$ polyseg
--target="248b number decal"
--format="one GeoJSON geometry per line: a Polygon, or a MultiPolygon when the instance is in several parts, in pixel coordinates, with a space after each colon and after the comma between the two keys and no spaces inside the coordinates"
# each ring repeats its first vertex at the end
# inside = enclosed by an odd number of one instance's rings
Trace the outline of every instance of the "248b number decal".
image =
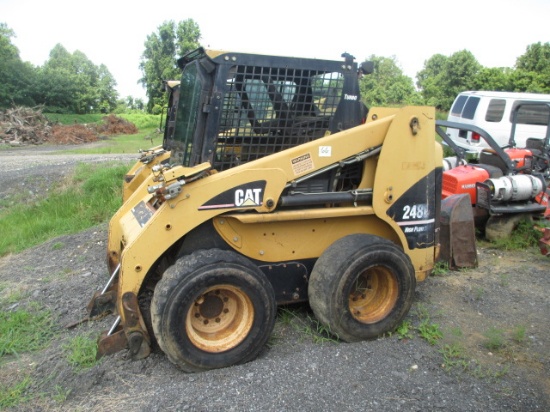
{"type": "Polygon", "coordinates": [[[405,205],[403,208],[403,213],[402,220],[416,220],[425,219],[429,217],[429,210],[426,204],[416,204],[414,205],[405,205]]]}

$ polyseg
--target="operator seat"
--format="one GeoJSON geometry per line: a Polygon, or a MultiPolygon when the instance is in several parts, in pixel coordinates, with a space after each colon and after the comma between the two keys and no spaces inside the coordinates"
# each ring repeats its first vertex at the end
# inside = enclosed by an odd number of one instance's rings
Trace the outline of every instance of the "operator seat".
{"type": "Polygon", "coordinates": [[[500,170],[501,174],[500,176],[494,176],[496,177],[500,177],[507,172],[508,168],[505,162],[495,153],[490,149],[484,149],[480,152],[479,159],[479,165],[476,166],[482,167],[481,165],[491,166],[496,169],[500,170]]]}

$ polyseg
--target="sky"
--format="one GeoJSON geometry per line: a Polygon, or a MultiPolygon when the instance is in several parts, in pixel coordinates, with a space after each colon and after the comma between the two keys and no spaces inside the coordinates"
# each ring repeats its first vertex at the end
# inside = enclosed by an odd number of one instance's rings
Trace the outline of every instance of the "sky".
{"type": "Polygon", "coordinates": [[[514,67],[517,58],[526,52],[527,45],[550,42],[550,0],[464,0],[452,2],[437,0],[396,0],[383,2],[366,0],[310,1],[291,0],[263,1],[259,0],[205,1],[160,0],[144,2],[136,0],[97,0],[86,2],[75,0],[0,0],[0,23],[4,23],[16,33],[11,42],[19,49],[21,59],[42,67],[55,45],[60,44],[71,53],[78,50],[96,65],[105,64],[115,79],[120,97],[132,96],[146,100],[145,91],[138,81],[142,76],[139,65],[147,36],[157,32],[160,25],[169,20],[176,22],[192,19],[198,24],[202,36],[199,43],[206,47],[233,51],[338,60],[345,51],[354,55],[359,63],[372,55],[394,58],[405,74],[414,80],[426,61],[437,53],[448,57],[458,51],[469,50],[483,67],[514,67]]]}

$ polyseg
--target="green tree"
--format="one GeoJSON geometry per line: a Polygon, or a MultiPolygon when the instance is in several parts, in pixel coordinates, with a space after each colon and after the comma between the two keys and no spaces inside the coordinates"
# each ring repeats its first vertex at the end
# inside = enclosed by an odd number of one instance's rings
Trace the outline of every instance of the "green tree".
{"type": "Polygon", "coordinates": [[[431,105],[436,106],[439,110],[448,111],[454,99],[459,92],[466,90],[470,90],[474,88],[474,79],[482,67],[477,61],[471,52],[463,50],[453,54],[448,58],[439,54],[433,56],[425,62],[425,67],[417,74],[417,85],[421,88],[421,92],[426,102],[431,105]]]}
{"type": "Polygon", "coordinates": [[[412,79],[402,73],[401,69],[398,65],[394,56],[390,58],[371,55],[367,60],[374,62],[374,69],[373,73],[363,76],[360,81],[360,90],[362,99],[367,106],[396,106],[407,104],[414,104],[419,102],[419,96],[415,90],[412,79]]]}
{"type": "Polygon", "coordinates": [[[16,36],[13,31],[4,23],[0,23],[0,106],[5,108],[16,105],[26,105],[31,106],[35,104],[33,97],[32,88],[35,81],[36,71],[33,65],[27,62],[23,62],[20,58],[18,48],[12,44],[11,39],[16,36]]]}
{"type": "Polygon", "coordinates": [[[97,104],[98,110],[102,113],[111,113],[117,106],[118,94],[116,90],[117,85],[116,81],[105,65],[101,64],[97,69],[98,79],[97,77],[98,100],[97,104]]]}
{"type": "Polygon", "coordinates": [[[199,41],[201,37],[201,33],[198,24],[191,19],[187,19],[178,23],[176,30],[177,47],[176,51],[179,58],[190,51],[194,50],[199,47],[199,41]]]}
{"type": "Polygon", "coordinates": [[[36,101],[46,106],[48,111],[84,114],[98,112],[107,113],[115,109],[117,99],[116,82],[105,65],[95,66],[83,53],[78,50],[71,54],[60,44],[57,44],[51,51],[48,59],[38,72],[36,88],[36,101]]]}
{"type": "Polygon", "coordinates": [[[437,107],[439,103],[444,99],[444,93],[440,86],[446,74],[446,69],[449,58],[441,54],[434,54],[431,58],[424,62],[424,67],[421,71],[417,73],[417,86],[421,92],[426,103],[426,104],[437,107]]]}
{"type": "Polygon", "coordinates": [[[58,44],[50,51],[49,58],[39,70],[38,75],[38,81],[36,87],[36,99],[38,103],[45,105],[47,111],[66,113],[78,113],[78,82],[77,75],[73,70],[71,59],[71,54],[60,44],[58,44]]]}
{"type": "Polygon", "coordinates": [[[550,43],[543,43],[539,42],[529,45],[527,48],[525,54],[517,58],[516,63],[516,69],[541,73],[547,72],[550,68],[550,43]]]}
{"type": "Polygon", "coordinates": [[[69,69],[75,80],[76,84],[76,93],[74,96],[74,109],[77,114],[89,113],[98,111],[100,109],[95,105],[99,104],[98,75],[98,71],[95,65],[87,58],[85,54],[77,50],[70,56],[69,69]]]}
{"type": "Polygon", "coordinates": [[[514,89],[516,91],[533,92],[550,93],[550,43],[544,43],[538,42],[528,46],[525,53],[521,56],[517,58],[515,68],[515,73],[513,73],[514,89]]]}
{"type": "Polygon", "coordinates": [[[139,81],[145,88],[148,99],[147,108],[148,112],[157,113],[161,110],[165,103],[165,95],[163,87],[163,80],[179,79],[180,72],[176,64],[177,58],[190,51],[198,47],[201,34],[198,26],[192,19],[188,19],[177,24],[173,21],[166,21],[158,27],[157,32],[148,35],[144,44],[145,49],[142,55],[139,67],[142,72],[142,77],[139,81]]]}
{"type": "Polygon", "coordinates": [[[544,93],[550,93],[550,89],[548,86],[548,78],[541,74],[533,71],[525,71],[527,70],[516,69],[510,73],[510,91],[519,92],[544,93]]]}
{"type": "Polygon", "coordinates": [[[480,69],[474,78],[472,84],[472,88],[475,90],[498,91],[506,91],[513,90],[511,83],[512,77],[511,77],[513,70],[509,68],[484,68],[480,69]]]}

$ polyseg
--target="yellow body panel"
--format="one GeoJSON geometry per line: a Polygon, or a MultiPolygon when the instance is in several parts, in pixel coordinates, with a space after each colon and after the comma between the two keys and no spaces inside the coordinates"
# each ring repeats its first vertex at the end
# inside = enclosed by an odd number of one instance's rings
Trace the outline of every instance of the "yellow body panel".
{"type": "Polygon", "coordinates": [[[240,220],[238,216],[222,216],[214,220],[215,227],[228,244],[241,253],[257,260],[269,262],[286,261],[300,259],[317,258],[328,246],[341,237],[355,233],[369,233],[378,235],[397,242],[398,238],[392,230],[377,217],[372,215],[372,208],[363,208],[370,209],[371,214],[359,214],[357,208],[345,208],[350,214],[343,216],[339,213],[334,216],[312,216],[297,220],[291,218],[287,220],[284,212],[270,222],[262,222],[246,223],[240,220]]]}
{"type": "MultiPolygon", "coordinates": [[[[152,175],[145,178],[112,219],[110,226],[109,253],[112,263],[121,263],[117,303],[120,315],[121,296],[128,291],[138,294],[145,276],[158,259],[176,242],[203,222],[213,219],[216,228],[229,245],[250,258],[266,261],[280,261],[318,257],[330,244],[339,238],[352,233],[373,233],[389,239],[402,246],[406,254],[410,256],[418,280],[423,280],[433,267],[436,245],[421,249],[410,249],[402,229],[387,212],[394,202],[417,182],[441,166],[441,147],[434,141],[435,111],[432,107],[407,107],[400,109],[371,109],[367,123],[248,163],[186,184],[178,196],[165,202],[156,209],[146,206],[152,198],[146,188],[155,184],[152,175]],[[373,190],[372,205],[348,205],[341,207],[303,209],[298,211],[275,211],[283,189],[299,178],[367,150],[373,150],[373,155],[365,161],[361,188],[373,190]],[[248,183],[261,180],[266,182],[261,202],[247,207],[235,207],[204,209],[200,208],[218,194],[248,183]],[[135,211],[139,204],[144,211],[150,210],[151,216],[140,222],[135,211]]],[[[191,176],[199,170],[204,170],[204,164],[193,168],[174,167],[165,175],[175,179],[184,176],[191,176]]]]}

